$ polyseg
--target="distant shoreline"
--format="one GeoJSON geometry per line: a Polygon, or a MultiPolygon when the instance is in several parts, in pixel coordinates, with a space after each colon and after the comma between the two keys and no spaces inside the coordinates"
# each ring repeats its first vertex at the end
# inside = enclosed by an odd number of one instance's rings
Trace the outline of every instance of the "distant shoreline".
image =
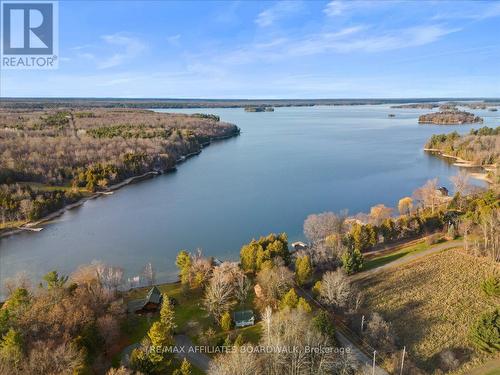
{"type": "Polygon", "coordinates": [[[335,99],[329,98],[317,99],[207,99],[195,98],[191,99],[169,98],[55,98],[18,98],[8,97],[1,100],[0,109],[43,109],[67,107],[92,108],[98,107],[105,108],[116,108],[157,109],[207,108],[242,108],[250,106],[289,107],[312,106],[370,105],[424,103],[449,102],[482,102],[493,105],[500,105],[500,98],[341,98],[335,99]]]}
{"type": "Polygon", "coordinates": [[[488,178],[488,171],[493,170],[494,166],[490,165],[486,165],[486,166],[475,164],[472,162],[453,155],[446,154],[442,151],[438,149],[430,148],[424,148],[423,150],[427,152],[437,154],[437,156],[456,160],[453,164],[454,166],[466,168],[480,168],[484,171],[483,173],[475,172],[470,173],[470,177],[487,182],[489,184],[493,184],[492,180],[488,178]]]}

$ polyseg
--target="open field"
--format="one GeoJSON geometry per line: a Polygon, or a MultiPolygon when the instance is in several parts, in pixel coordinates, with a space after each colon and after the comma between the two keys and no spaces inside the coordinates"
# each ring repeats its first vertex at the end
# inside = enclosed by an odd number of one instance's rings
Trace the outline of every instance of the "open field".
{"type": "Polygon", "coordinates": [[[488,356],[472,347],[468,339],[469,329],[478,316],[483,312],[493,307],[494,302],[484,295],[480,287],[480,282],[498,266],[488,259],[474,257],[465,253],[462,249],[453,249],[425,257],[420,260],[375,274],[359,282],[366,295],[365,307],[369,310],[380,312],[384,318],[392,323],[398,338],[398,347],[406,345],[411,359],[421,368],[430,373],[437,373],[440,352],[448,348],[455,352],[461,364],[456,373],[465,373],[474,366],[486,360],[488,356]]]}

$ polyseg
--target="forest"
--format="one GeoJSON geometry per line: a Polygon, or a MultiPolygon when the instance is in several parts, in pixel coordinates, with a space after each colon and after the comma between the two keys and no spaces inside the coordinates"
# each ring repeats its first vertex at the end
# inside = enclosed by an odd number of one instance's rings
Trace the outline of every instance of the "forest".
{"type": "Polygon", "coordinates": [[[202,148],[213,140],[238,135],[239,129],[234,125],[222,122],[216,115],[191,115],[157,113],[145,110],[103,109],[82,110],[69,108],[54,110],[0,110],[0,216],[3,223],[13,220],[32,220],[78,199],[79,193],[101,191],[128,178],[152,171],[163,172],[175,168],[176,162],[187,155],[200,152],[202,148]]]}
{"type": "Polygon", "coordinates": [[[481,166],[486,165],[497,164],[500,157],[500,127],[493,128],[483,127],[477,130],[472,129],[468,135],[461,135],[457,132],[453,132],[448,134],[437,134],[432,136],[427,142],[425,146],[426,149],[437,150],[447,155],[461,158],[465,160],[481,166]]]}

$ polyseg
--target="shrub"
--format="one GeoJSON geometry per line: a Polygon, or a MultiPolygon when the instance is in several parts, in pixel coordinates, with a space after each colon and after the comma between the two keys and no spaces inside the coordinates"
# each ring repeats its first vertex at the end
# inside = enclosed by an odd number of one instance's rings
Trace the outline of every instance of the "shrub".
{"type": "Polygon", "coordinates": [[[471,332],[471,341],[481,350],[492,353],[500,351],[500,310],[498,308],[492,311],[484,313],[476,322],[472,327],[471,332]]]}
{"type": "Polygon", "coordinates": [[[486,279],[482,282],[481,287],[485,294],[489,296],[498,297],[500,297],[500,277],[496,276],[497,275],[492,275],[486,279]]]}

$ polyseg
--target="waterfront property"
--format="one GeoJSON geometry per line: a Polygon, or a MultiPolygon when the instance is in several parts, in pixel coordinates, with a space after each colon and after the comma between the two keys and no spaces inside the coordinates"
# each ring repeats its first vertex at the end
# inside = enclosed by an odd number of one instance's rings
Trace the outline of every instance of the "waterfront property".
{"type": "Polygon", "coordinates": [[[154,285],[149,291],[145,298],[131,301],[128,303],[127,310],[130,313],[140,314],[151,313],[155,313],[160,309],[163,298],[162,294],[159,289],[154,285]]]}

